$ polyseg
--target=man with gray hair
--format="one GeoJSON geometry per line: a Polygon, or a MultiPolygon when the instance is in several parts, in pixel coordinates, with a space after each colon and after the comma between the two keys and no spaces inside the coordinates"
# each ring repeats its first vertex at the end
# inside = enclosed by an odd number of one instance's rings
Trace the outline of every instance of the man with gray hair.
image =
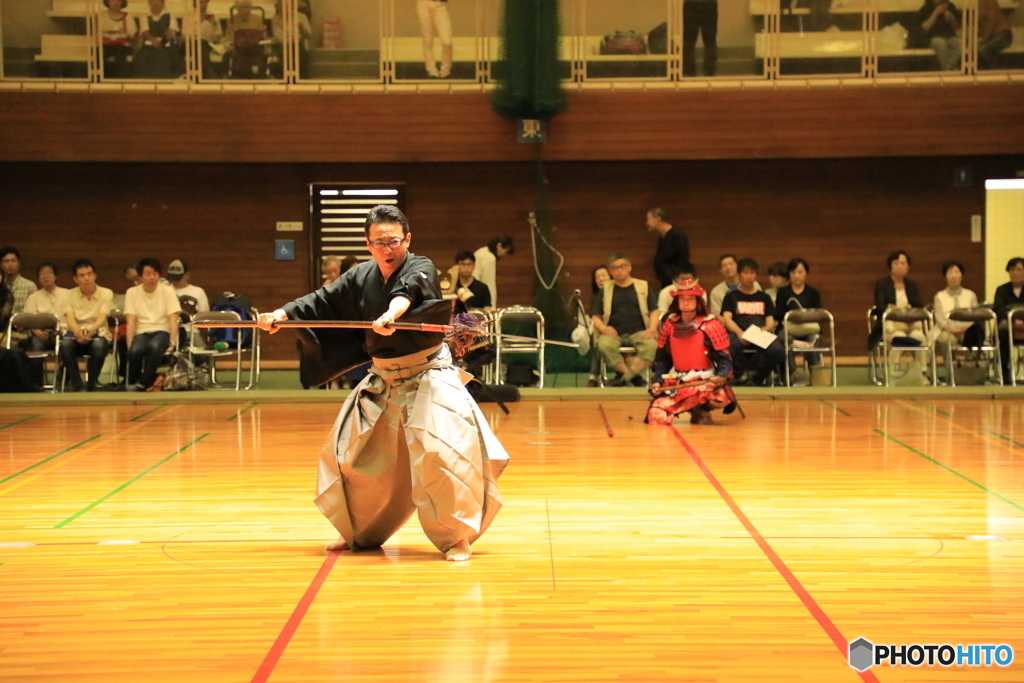
{"type": "Polygon", "coordinates": [[[647,281],[631,278],[631,263],[625,254],[617,252],[608,256],[607,267],[612,278],[595,294],[591,306],[591,313],[597,335],[596,351],[617,374],[609,386],[624,386],[628,383],[638,386],[645,386],[643,373],[653,362],[657,348],[656,339],[658,321],[657,290],[648,286],[647,281]],[[623,346],[631,346],[636,349],[636,354],[627,365],[621,351],[623,346]]]}

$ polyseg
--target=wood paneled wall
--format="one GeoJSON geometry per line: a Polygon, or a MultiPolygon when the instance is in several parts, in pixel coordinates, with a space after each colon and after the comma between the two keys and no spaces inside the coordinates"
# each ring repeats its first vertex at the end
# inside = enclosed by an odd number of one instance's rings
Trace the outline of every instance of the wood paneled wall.
{"type": "MultiPolygon", "coordinates": [[[[513,124],[493,114],[486,94],[389,94],[385,95],[77,93],[0,92],[0,160],[29,161],[378,162],[526,161],[535,154],[531,146],[516,144],[513,124]]],[[[1010,84],[931,87],[880,86],[805,88],[767,87],[748,90],[594,91],[571,93],[568,112],[553,119],[544,155],[551,160],[816,158],[1024,153],[1024,83],[1010,84]]]]}
{"type": "MultiPolygon", "coordinates": [[[[968,268],[964,285],[983,293],[983,244],[970,242],[970,215],[984,213],[984,178],[1013,176],[1024,164],[1020,156],[732,161],[548,162],[546,167],[557,246],[567,258],[561,291],[588,290],[590,270],[615,249],[630,253],[638,277],[650,277],[655,238],[643,226],[646,208],[661,205],[689,235],[700,278],[710,286],[718,281],[717,258],[725,252],[754,256],[762,265],[762,283],[768,264],[800,255],[812,264],[811,280],[837,318],[841,355],[865,353],[864,314],[871,300],[873,281],[885,274],[885,255],[894,248],[908,249],[914,259],[910,276],[928,297],[944,285],[938,266],[947,258],[960,258],[968,268]],[[964,165],[973,168],[973,187],[953,188],[954,167],[964,165]]],[[[154,254],[165,263],[180,257],[191,265],[194,282],[213,293],[229,290],[250,293],[259,309],[270,309],[307,292],[308,245],[305,233],[275,233],[275,222],[308,218],[308,181],[405,181],[414,249],[447,268],[459,248],[475,249],[499,233],[514,237],[518,252],[499,263],[499,295],[503,304],[532,301],[533,273],[526,213],[534,207],[534,163],[371,164],[15,163],[0,163],[0,241],[21,247],[26,275],[44,258],[61,265],[60,285],[71,286],[70,264],[83,255],[96,261],[102,284],[124,292],[121,267],[140,257],[154,254]],[[273,239],[297,238],[298,261],[274,261],[273,239]]],[[[293,358],[292,341],[281,335],[270,340],[267,358],[293,358]]]]}

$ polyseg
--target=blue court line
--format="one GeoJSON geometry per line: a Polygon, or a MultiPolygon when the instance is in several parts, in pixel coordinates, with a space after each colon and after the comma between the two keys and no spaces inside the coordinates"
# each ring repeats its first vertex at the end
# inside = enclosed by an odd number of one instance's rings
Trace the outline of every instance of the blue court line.
{"type": "Polygon", "coordinates": [[[1004,496],[996,492],[960,473],[939,461],[917,450],[896,438],[885,433],[875,428],[874,431],[897,444],[926,459],[991,495],[1024,512],[1024,507],[1010,500],[1004,496]]]}
{"type": "Polygon", "coordinates": [[[41,416],[41,414],[36,414],[8,424],[6,425],[0,426],[0,431],[23,423],[41,416]]]}
{"type": "Polygon", "coordinates": [[[98,434],[79,443],[69,447],[30,466],[20,471],[10,475],[3,479],[0,479],[0,484],[2,484],[62,455],[100,437],[102,435],[98,434]]]}
{"type": "Polygon", "coordinates": [[[92,503],[55,526],[53,528],[58,529],[63,527],[116,494],[158,467],[176,456],[210,435],[206,433],[158,462],[132,479],[92,503]]]}

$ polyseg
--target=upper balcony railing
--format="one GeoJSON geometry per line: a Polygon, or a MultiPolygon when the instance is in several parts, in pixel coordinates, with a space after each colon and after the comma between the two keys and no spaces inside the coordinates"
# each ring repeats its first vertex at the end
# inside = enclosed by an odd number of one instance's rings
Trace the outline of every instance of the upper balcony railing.
{"type": "MultiPolygon", "coordinates": [[[[504,69],[500,31],[502,0],[32,0],[0,0],[1,88],[41,89],[350,90],[489,89],[504,69]]],[[[630,0],[562,0],[560,72],[567,84],[579,88],[688,88],[692,87],[867,83],[877,80],[934,82],[1024,80],[1024,13],[1018,0],[966,0],[949,4],[932,0],[630,0]]]]}

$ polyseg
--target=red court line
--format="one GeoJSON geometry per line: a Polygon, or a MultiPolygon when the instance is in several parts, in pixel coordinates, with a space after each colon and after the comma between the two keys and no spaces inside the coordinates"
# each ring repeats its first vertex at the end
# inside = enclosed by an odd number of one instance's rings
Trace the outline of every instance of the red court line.
{"type": "Polygon", "coordinates": [[[267,681],[284,652],[306,613],[314,600],[320,588],[325,581],[338,558],[341,553],[335,552],[329,552],[323,563],[264,659],[261,665],[251,680],[255,683],[263,683],[267,681]]]}
{"type": "MultiPolygon", "coordinates": [[[[674,435],[706,477],[774,566],[840,651],[844,661],[848,661],[849,654],[848,641],[812,597],[739,507],[735,501],[715,477],[696,452],[676,428],[669,426],[674,435]]],[[[871,683],[880,683],[872,671],[868,670],[863,672],[858,672],[862,680],[871,683]]]]}
{"type": "Polygon", "coordinates": [[[612,438],[614,437],[614,432],[608,420],[602,405],[598,403],[598,407],[602,417],[606,431],[609,437],[612,438]]]}

